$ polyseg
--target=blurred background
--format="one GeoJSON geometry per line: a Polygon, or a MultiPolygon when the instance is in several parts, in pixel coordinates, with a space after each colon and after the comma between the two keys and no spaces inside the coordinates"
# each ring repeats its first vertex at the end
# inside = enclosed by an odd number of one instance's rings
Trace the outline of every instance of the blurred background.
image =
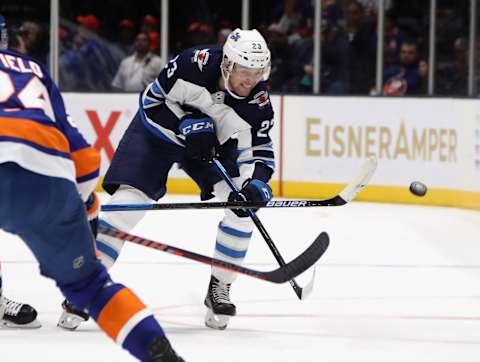
{"type": "Polygon", "coordinates": [[[479,57],[474,57],[480,46],[479,26],[475,23],[480,11],[475,0],[268,0],[260,1],[238,0],[229,2],[214,0],[125,0],[120,2],[111,0],[73,2],[65,0],[1,0],[0,11],[8,20],[10,27],[18,36],[20,49],[48,66],[63,91],[88,92],[137,92],[135,85],[127,84],[116,77],[122,61],[136,52],[147,52],[153,73],[157,73],[160,68],[181,49],[200,44],[223,42],[229,31],[238,27],[259,29],[271,47],[273,61],[270,86],[272,92],[332,95],[437,96],[472,97],[479,96],[479,57]]]}

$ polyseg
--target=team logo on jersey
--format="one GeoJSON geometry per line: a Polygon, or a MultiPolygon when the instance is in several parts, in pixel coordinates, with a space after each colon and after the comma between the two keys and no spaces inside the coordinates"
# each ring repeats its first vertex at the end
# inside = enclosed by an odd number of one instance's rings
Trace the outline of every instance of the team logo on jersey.
{"type": "Polygon", "coordinates": [[[203,71],[203,66],[205,66],[206,65],[208,61],[210,56],[208,47],[207,49],[197,50],[195,51],[192,62],[197,63],[197,64],[200,71],[203,71]]]}
{"type": "Polygon", "coordinates": [[[269,97],[267,91],[260,91],[253,96],[253,100],[252,100],[247,103],[252,104],[258,104],[259,107],[262,108],[268,104],[270,103],[269,97]]]}

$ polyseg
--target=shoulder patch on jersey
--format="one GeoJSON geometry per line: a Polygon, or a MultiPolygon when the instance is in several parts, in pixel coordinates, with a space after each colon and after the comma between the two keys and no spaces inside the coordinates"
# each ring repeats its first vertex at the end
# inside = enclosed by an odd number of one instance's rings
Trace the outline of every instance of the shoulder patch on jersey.
{"type": "Polygon", "coordinates": [[[262,90],[254,95],[252,100],[247,103],[252,104],[258,104],[259,108],[262,108],[270,103],[269,96],[267,91],[262,90]]]}
{"type": "Polygon", "coordinates": [[[203,71],[203,68],[207,63],[210,57],[209,48],[205,48],[207,49],[195,50],[192,60],[193,63],[197,63],[197,65],[200,71],[203,71]]]}
{"type": "Polygon", "coordinates": [[[212,100],[214,104],[223,104],[224,102],[225,96],[225,92],[221,91],[219,91],[211,94],[212,100]]]}

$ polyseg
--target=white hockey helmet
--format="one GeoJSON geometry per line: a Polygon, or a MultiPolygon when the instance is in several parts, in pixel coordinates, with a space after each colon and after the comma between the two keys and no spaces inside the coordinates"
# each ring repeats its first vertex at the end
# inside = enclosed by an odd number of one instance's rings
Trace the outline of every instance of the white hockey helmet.
{"type": "MultiPolygon", "coordinates": [[[[255,29],[253,30],[242,30],[238,28],[229,34],[223,48],[223,55],[227,57],[228,61],[227,66],[227,74],[225,75],[222,68],[222,75],[225,79],[227,91],[233,95],[228,86],[228,80],[233,70],[234,65],[238,64],[246,68],[261,69],[263,70],[263,81],[268,80],[270,72],[270,67],[271,55],[266,42],[262,35],[255,29]]],[[[244,97],[239,97],[234,95],[235,98],[242,98],[244,97]]]]}

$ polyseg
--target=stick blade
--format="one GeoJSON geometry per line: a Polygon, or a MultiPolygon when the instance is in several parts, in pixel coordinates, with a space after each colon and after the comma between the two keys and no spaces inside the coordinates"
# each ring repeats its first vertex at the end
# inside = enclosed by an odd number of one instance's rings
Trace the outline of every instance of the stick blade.
{"type": "Polygon", "coordinates": [[[269,280],[276,283],[284,283],[294,278],[308,269],[317,262],[327,249],[329,245],[329,237],[326,232],[322,232],[315,240],[305,251],[290,262],[275,271],[265,273],[269,280]]]}
{"type": "Polygon", "coordinates": [[[304,300],[308,298],[312,292],[315,280],[316,270],[316,266],[314,266],[313,269],[313,273],[311,278],[309,282],[305,286],[301,288],[301,292],[299,296],[298,296],[300,300],[304,300]]]}
{"type": "Polygon", "coordinates": [[[354,199],[363,189],[369,182],[371,178],[376,170],[377,166],[377,161],[376,157],[372,156],[367,159],[362,166],[355,178],[339,195],[344,201],[344,203],[347,203],[354,199]]]}

